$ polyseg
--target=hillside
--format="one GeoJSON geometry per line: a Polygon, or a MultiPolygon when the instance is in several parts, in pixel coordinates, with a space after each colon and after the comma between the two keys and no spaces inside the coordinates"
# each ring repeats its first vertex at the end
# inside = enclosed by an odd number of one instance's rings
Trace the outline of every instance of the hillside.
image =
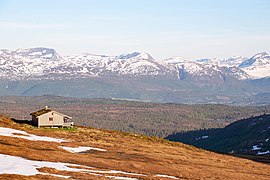
{"type": "Polygon", "coordinates": [[[269,159],[270,151],[270,114],[264,115],[241,120],[240,120],[220,129],[214,129],[197,131],[193,131],[185,133],[178,133],[168,136],[166,139],[183,142],[189,144],[205,149],[218,152],[235,154],[248,155],[262,156],[266,156],[267,162],[270,162],[270,157],[269,159]]]}
{"type": "Polygon", "coordinates": [[[66,178],[93,179],[125,179],[129,180],[140,179],[226,179],[269,179],[269,165],[257,163],[252,161],[214,153],[203,150],[185,144],[171,142],[161,139],[134,134],[130,134],[114,131],[79,127],[75,129],[68,130],[62,129],[37,129],[28,125],[18,125],[5,116],[1,116],[0,119],[0,179],[62,179],[66,178]],[[83,149],[88,151],[81,152],[83,149]]]}
{"type": "Polygon", "coordinates": [[[0,112],[1,112],[19,120],[26,120],[31,118],[30,113],[49,105],[53,109],[72,116],[76,125],[84,125],[93,127],[110,129],[143,134],[153,136],[165,137],[175,132],[182,132],[201,129],[217,128],[221,128],[240,119],[247,118],[252,116],[259,115],[266,113],[270,113],[270,106],[255,107],[251,106],[233,106],[213,104],[203,105],[168,104],[144,102],[140,102],[124,100],[94,99],[90,99],[70,98],[54,96],[26,97],[17,97],[12,96],[8,97],[0,97],[0,112]]]}

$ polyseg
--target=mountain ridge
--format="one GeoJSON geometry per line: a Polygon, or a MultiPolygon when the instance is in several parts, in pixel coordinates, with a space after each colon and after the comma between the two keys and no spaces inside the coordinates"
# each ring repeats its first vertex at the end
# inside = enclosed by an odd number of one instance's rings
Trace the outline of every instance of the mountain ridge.
{"type": "Polygon", "coordinates": [[[247,67],[239,68],[240,64],[249,58],[237,57],[233,57],[219,61],[216,59],[190,60],[181,56],[161,60],[157,60],[147,53],[136,52],[115,56],[97,55],[89,53],[84,53],[73,56],[61,56],[52,48],[40,48],[23,49],[19,49],[15,51],[4,50],[0,50],[0,95],[9,95],[38,96],[46,94],[70,97],[91,98],[102,98],[133,99],[157,102],[192,103],[207,103],[246,104],[269,104],[269,97],[270,89],[268,77],[270,72],[270,58],[266,53],[261,53],[253,56],[254,62],[247,67]],[[258,75],[259,79],[255,79],[254,73],[258,75]]]}
{"type": "Polygon", "coordinates": [[[170,76],[181,79],[179,75],[184,71],[189,75],[199,77],[203,75],[213,76],[213,73],[227,76],[227,73],[240,80],[270,77],[270,56],[265,52],[256,54],[250,58],[239,57],[232,57],[221,60],[214,59],[192,60],[181,57],[174,57],[161,60],[154,59],[150,54],[146,53],[135,52],[116,56],[97,55],[86,52],[75,56],[61,56],[54,49],[38,47],[39,48],[19,49],[12,51],[4,49],[0,49],[0,68],[2,71],[0,77],[4,79],[45,79],[47,74],[51,75],[50,78],[54,79],[76,77],[81,77],[85,78],[90,77],[119,76],[170,76]],[[263,73],[258,73],[263,69],[263,73]]]}

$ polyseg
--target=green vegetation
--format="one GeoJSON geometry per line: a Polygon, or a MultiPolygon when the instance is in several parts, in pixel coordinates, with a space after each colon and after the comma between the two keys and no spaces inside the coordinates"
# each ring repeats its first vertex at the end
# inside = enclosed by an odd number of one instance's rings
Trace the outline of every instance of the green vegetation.
{"type": "Polygon", "coordinates": [[[70,127],[66,128],[67,127],[63,128],[39,128],[43,131],[62,131],[71,132],[75,132],[77,129],[77,127],[70,127]]]}

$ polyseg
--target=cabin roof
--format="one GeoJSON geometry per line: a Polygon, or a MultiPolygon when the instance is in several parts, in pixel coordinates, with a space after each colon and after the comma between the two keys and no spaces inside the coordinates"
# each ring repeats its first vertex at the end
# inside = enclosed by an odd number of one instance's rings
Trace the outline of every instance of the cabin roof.
{"type": "Polygon", "coordinates": [[[38,117],[36,116],[40,116],[47,113],[53,111],[50,109],[41,109],[41,110],[34,112],[33,111],[30,115],[38,117]]]}
{"type": "Polygon", "coordinates": [[[49,112],[53,112],[65,117],[72,119],[70,118],[73,118],[67,115],[65,115],[61,113],[57,112],[53,110],[44,108],[45,109],[38,110],[40,111],[32,112],[30,115],[37,117],[40,116],[49,112]]]}

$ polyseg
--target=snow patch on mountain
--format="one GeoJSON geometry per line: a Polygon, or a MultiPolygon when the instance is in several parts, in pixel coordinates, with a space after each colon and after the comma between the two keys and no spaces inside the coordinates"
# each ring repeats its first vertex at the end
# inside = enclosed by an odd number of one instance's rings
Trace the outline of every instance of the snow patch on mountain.
{"type": "Polygon", "coordinates": [[[119,56],[117,56],[117,59],[129,59],[137,56],[141,54],[138,52],[132,52],[134,53],[127,54],[123,54],[119,56]]]}
{"type": "Polygon", "coordinates": [[[218,62],[220,66],[231,67],[237,67],[244,61],[248,59],[247,57],[239,56],[235,56],[227,58],[226,58],[218,62]]]}
{"type": "Polygon", "coordinates": [[[259,78],[270,77],[270,56],[268,53],[264,52],[263,52],[255,55],[249,59],[246,60],[241,63],[238,67],[245,71],[246,72],[254,78],[259,78]]]}

